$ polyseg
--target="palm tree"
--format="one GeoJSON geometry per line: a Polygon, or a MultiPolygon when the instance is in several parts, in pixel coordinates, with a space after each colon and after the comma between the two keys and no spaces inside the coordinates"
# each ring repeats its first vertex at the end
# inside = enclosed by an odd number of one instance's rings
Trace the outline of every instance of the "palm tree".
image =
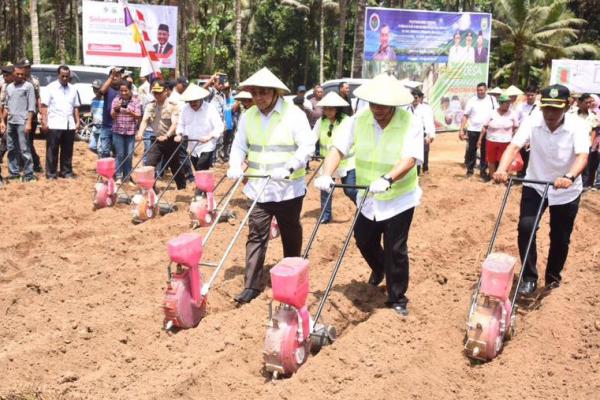
{"type": "Polygon", "coordinates": [[[37,64],[41,64],[40,49],[39,35],[38,16],[38,4],[37,0],[30,0],[30,8],[31,28],[32,42],[33,62],[37,64]]]}
{"type": "Polygon", "coordinates": [[[235,0],[235,64],[234,81],[239,84],[240,80],[241,56],[241,41],[242,19],[242,0],[235,0]]]}
{"type": "Polygon", "coordinates": [[[587,54],[598,54],[598,50],[594,45],[585,43],[576,43],[580,32],[580,28],[586,25],[586,21],[575,17],[573,13],[567,9],[567,0],[498,0],[495,5],[497,19],[493,20],[494,30],[502,40],[502,53],[509,55],[513,61],[506,63],[497,70],[494,80],[510,71],[510,82],[517,85],[525,69],[532,65],[540,65],[547,61],[548,57],[569,57],[587,54]]]}
{"type": "Polygon", "coordinates": [[[357,7],[355,22],[355,31],[353,55],[351,74],[352,77],[361,77],[362,71],[363,62],[362,60],[363,56],[364,38],[364,16],[365,12],[366,0],[358,0],[357,7]]]}
{"type": "Polygon", "coordinates": [[[339,22],[337,58],[337,63],[336,78],[343,78],[343,61],[344,55],[345,33],[347,17],[347,0],[338,0],[339,10],[339,22]]]}

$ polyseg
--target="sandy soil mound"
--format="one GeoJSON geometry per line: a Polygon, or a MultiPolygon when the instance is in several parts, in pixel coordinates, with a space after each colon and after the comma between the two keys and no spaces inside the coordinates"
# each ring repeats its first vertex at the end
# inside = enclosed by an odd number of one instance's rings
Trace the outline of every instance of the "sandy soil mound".
{"type": "MultiPolygon", "coordinates": [[[[561,288],[539,302],[519,311],[516,336],[494,362],[472,365],[461,351],[467,308],[504,188],[464,177],[460,163],[464,146],[452,135],[441,136],[433,145],[431,175],[422,180],[424,198],[414,217],[409,244],[411,261],[410,316],[404,320],[382,306],[386,298],[382,287],[375,289],[365,284],[370,271],[352,241],[322,318],[337,328],[340,339],[307,362],[294,377],[272,382],[262,369],[262,352],[270,289],[249,305],[237,308],[231,298],[243,287],[244,236],[240,239],[209,296],[208,315],[197,328],[169,335],[163,331],[161,306],[166,278],[166,240],[190,229],[185,202],[193,192],[178,193],[180,211],[139,225],[131,225],[128,205],[92,212],[91,189],[95,180],[94,157],[78,142],[75,155],[76,180],[25,184],[13,183],[0,191],[0,321],[0,398],[149,399],[177,398],[202,399],[244,398],[301,399],[371,398],[460,399],[470,397],[482,399],[593,399],[600,393],[600,245],[597,240],[600,223],[600,193],[586,193],[583,197],[561,288]]],[[[353,211],[352,204],[339,192],[334,199],[334,223],[322,227],[311,254],[311,302],[313,313],[343,242],[353,211]]],[[[514,190],[496,248],[516,254],[516,226],[520,188],[514,190]]],[[[237,227],[222,223],[204,251],[207,259],[216,262],[237,227]]],[[[303,210],[304,238],[308,237],[319,211],[318,193],[311,186],[303,210]]],[[[538,246],[543,261],[548,249],[548,214],[539,233],[538,246]]],[[[272,267],[282,255],[279,239],[270,245],[266,265],[272,267]]],[[[239,194],[233,207],[242,216],[247,203],[239,194]]],[[[166,196],[175,202],[175,192],[166,196]]]]}

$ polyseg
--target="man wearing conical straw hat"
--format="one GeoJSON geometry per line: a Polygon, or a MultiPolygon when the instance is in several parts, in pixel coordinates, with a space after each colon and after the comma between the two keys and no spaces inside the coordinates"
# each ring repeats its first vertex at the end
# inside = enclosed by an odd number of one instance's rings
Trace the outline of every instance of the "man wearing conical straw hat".
{"type": "Polygon", "coordinates": [[[178,135],[187,136],[189,141],[187,145],[187,150],[191,152],[191,159],[193,167],[196,171],[203,170],[207,170],[212,167],[212,162],[218,139],[220,138],[225,128],[217,109],[210,103],[203,100],[211,95],[209,91],[195,84],[190,84],[180,97],[180,101],[184,102],[176,131],[178,135]]]}
{"type": "MultiPolygon", "coordinates": [[[[355,167],[357,185],[369,185],[369,193],[356,223],[354,234],[358,248],[372,270],[368,283],[374,286],[379,285],[385,276],[388,295],[387,305],[401,315],[407,315],[407,298],[405,294],[408,288],[409,276],[409,262],[407,241],[415,207],[419,204],[422,192],[418,184],[417,165],[423,158],[423,129],[418,119],[401,106],[406,106],[414,100],[408,89],[394,77],[382,74],[367,82],[354,91],[355,96],[369,103],[369,108],[362,111],[354,117],[345,121],[335,139],[323,166],[323,175],[315,180],[314,185],[321,190],[331,190],[332,175],[343,157],[349,153],[351,148],[355,146],[355,167]]],[[[359,191],[358,197],[364,193],[359,191]]]]}
{"type": "MultiPolygon", "coordinates": [[[[263,68],[241,83],[240,87],[251,94],[255,104],[242,115],[238,124],[238,129],[232,146],[227,176],[232,179],[239,179],[244,174],[242,165],[247,158],[247,175],[269,175],[271,180],[259,198],[257,204],[249,218],[249,231],[246,247],[245,289],[234,299],[240,303],[247,303],[259,295],[263,287],[263,266],[268,244],[271,222],[274,216],[278,223],[282,241],[284,257],[300,257],[302,242],[302,228],[300,222],[300,213],[306,190],[304,178],[306,164],[313,152],[317,137],[312,132],[305,114],[298,108],[283,99],[282,95],[289,93],[289,89],[271,72],[267,68],[263,68]]],[[[244,189],[244,193],[253,200],[260,194],[259,190],[265,182],[261,179],[250,178],[244,189]]]]}
{"type": "Polygon", "coordinates": [[[245,91],[241,91],[235,95],[234,98],[236,101],[240,102],[243,107],[243,111],[247,110],[254,105],[253,101],[252,96],[249,92],[245,91]]]}

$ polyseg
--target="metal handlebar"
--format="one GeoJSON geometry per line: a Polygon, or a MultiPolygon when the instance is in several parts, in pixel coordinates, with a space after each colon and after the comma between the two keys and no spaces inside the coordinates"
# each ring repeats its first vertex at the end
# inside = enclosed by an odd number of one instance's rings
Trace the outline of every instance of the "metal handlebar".
{"type": "MultiPolygon", "coordinates": [[[[234,245],[242,231],[248,221],[253,210],[258,202],[258,200],[264,191],[270,180],[270,177],[265,177],[267,178],[245,216],[241,222],[233,237],[225,251],[221,259],[208,282],[204,284],[201,290],[201,294],[205,296],[217,277],[232,249],[234,245]]],[[[241,177],[240,180],[241,183],[241,177]]]]}
{"type": "MultiPolygon", "coordinates": [[[[325,208],[324,206],[320,213],[319,217],[315,226],[308,241],[304,252],[302,256],[303,258],[307,259],[309,255],[309,252],[316,237],[317,231],[321,224],[322,219],[325,212],[325,208]]],[[[347,188],[352,189],[365,190],[365,198],[368,192],[369,186],[358,185],[340,184],[333,184],[329,193],[328,194],[325,204],[328,204],[333,194],[334,189],[339,188],[347,188]]]]}
{"type": "MultiPolygon", "coordinates": [[[[343,185],[336,185],[333,187],[350,187],[365,190],[365,194],[361,198],[360,204],[358,206],[347,235],[338,258],[319,305],[314,317],[313,328],[317,323],[319,318],[323,310],[325,302],[332,288],[346,251],[348,247],[357,221],[369,193],[369,186],[343,185]]],[[[333,189],[330,194],[333,192],[333,189]]]]}

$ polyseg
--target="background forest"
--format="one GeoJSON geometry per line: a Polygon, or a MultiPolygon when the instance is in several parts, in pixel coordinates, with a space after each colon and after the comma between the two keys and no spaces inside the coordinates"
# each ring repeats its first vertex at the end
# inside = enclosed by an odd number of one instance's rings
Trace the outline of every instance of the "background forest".
{"type": "MultiPolygon", "coordinates": [[[[143,3],[179,6],[179,36],[178,69],[181,75],[192,77],[224,70],[237,82],[262,66],[268,66],[291,87],[301,84],[312,85],[324,80],[347,76],[361,77],[364,7],[373,6],[428,10],[491,12],[494,18],[491,53],[490,80],[494,85],[516,84],[522,87],[530,83],[543,83],[547,81],[551,60],[559,58],[595,59],[599,57],[600,21],[600,0],[496,0],[336,0],[151,0],[143,3]]],[[[27,57],[38,63],[67,63],[73,65],[82,63],[81,40],[81,0],[2,0],[0,7],[0,62],[27,57]]]]}

